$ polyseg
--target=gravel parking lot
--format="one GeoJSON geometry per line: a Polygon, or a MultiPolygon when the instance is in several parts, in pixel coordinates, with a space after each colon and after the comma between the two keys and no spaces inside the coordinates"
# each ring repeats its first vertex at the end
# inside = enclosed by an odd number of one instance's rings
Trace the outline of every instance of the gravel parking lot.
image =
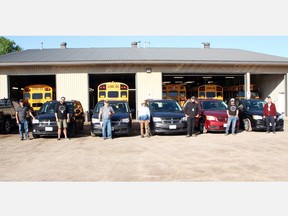
{"type": "MultiPolygon", "coordinates": [[[[187,138],[183,135],[159,135],[148,138],[140,138],[138,131],[138,124],[135,123],[133,135],[128,137],[117,137],[112,140],[103,140],[99,137],[90,137],[89,125],[85,125],[84,131],[76,137],[68,141],[49,137],[24,141],[20,141],[17,130],[8,135],[0,134],[0,181],[99,181],[103,182],[126,181],[171,181],[175,182],[204,181],[288,181],[288,141],[288,131],[267,134],[263,132],[247,132],[241,131],[235,136],[226,136],[222,133],[209,133],[187,138]]],[[[288,122],[285,118],[285,126],[288,122]]]]}

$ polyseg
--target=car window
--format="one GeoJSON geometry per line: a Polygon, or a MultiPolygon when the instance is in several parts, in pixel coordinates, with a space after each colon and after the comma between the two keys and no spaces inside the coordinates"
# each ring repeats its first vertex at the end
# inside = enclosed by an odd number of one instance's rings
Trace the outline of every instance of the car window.
{"type": "MultiPolygon", "coordinates": [[[[129,106],[128,103],[120,101],[121,102],[110,102],[109,104],[113,109],[115,113],[125,113],[130,112],[129,106]]],[[[102,102],[98,102],[94,110],[94,112],[98,113],[99,111],[100,113],[100,109],[104,106],[104,103],[102,102]]]]}
{"type": "Polygon", "coordinates": [[[174,101],[152,101],[150,104],[150,108],[152,112],[172,112],[170,111],[182,112],[182,109],[178,102],[174,101]]]}
{"type": "Polygon", "coordinates": [[[258,110],[263,111],[264,107],[265,102],[266,103],[265,101],[261,101],[260,99],[260,101],[256,101],[252,100],[253,101],[247,101],[245,106],[247,110],[258,110]]]}
{"type": "Polygon", "coordinates": [[[202,104],[202,109],[205,110],[227,110],[227,104],[226,106],[225,102],[221,101],[202,101],[201,106],[202,104]]]}

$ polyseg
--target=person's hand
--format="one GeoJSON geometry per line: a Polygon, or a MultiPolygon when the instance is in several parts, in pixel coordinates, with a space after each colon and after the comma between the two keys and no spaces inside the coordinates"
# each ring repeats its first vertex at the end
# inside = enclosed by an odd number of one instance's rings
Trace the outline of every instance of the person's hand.
{"type": "Polygon", "coordinates": [[[60,121],[58,120],[60,119],[56,118],[56,122],[60,121]]]}
{"type": "Polygon", "coordinates": [[[67,122],[70,123],[70,118],[69,119],[68,117],[67,122]]]}
{"type": "Polygon", "coordinates": [[[274,116],[274,119],[276,119],[276,116],[274,116]]]}
{"type": "Polygon", "coordinates": [[[17,119],[16,123],[19,124],[19,121],[17,119]]]}

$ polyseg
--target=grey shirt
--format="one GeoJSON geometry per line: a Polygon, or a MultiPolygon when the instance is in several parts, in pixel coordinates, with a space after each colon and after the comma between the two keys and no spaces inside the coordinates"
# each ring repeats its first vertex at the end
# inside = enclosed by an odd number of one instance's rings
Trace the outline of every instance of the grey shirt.
{"type": "Polygon", "coordinates": [[[100,110],[100,111],[102,114],[102,119],[110,119],[111,118],[111,114],[115,112],[114,111],[112,107],[110,106],[107,107],[103,106],[100,110]]]}
{"type": "Polygon", "coordinates": [[[19,121],[23,121],[23,120],[27,119],[27,112],[29,112],[29,111],[28,107],[24,107],[26,106],[22,107],[20,106],[16,108],[16,112],[18,112],[18,115],[19,121]]]}

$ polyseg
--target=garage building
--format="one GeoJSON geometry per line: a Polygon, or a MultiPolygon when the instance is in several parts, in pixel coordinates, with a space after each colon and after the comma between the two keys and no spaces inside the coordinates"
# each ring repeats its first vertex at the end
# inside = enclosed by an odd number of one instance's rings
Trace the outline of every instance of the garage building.
{"type": "MultiPolygon", "coordinates": [[[[64,41],[59,48],[49,49],[31,49],[0,56],[0,98],[21,98],[21,89],[28,85],[41,83],[48,84],[56,88],[56,97],[58,101],[62,95],[69,99],[75,99],[81,102],[85,111],[92,109],[96,102],[96,93],[97,85],[103,82],[114,81],[127,83],[130,89],[131,99],[130,106],[137,109],[140,105],[141,101],[148,98],[162,99],[162,82],[186,83],[192,80],[196,85],[209,82],[219,83],[223,85],[240,82],[249,87],[252,82],[260,85],[262,100],[270,95],[276,104],[278,111],[288,113],[287,103],[288,99],[287,89],[288,83],[288,58],[237,49],[230,49],[210,48],[210,43],[205,43],[203,48],[140,48],[136,42],[132,42],[131,47],[119,48],[68,48],[64,41]]],[[[244,93],[247,98],[251,97],[249,90],[244,93]]]]}

